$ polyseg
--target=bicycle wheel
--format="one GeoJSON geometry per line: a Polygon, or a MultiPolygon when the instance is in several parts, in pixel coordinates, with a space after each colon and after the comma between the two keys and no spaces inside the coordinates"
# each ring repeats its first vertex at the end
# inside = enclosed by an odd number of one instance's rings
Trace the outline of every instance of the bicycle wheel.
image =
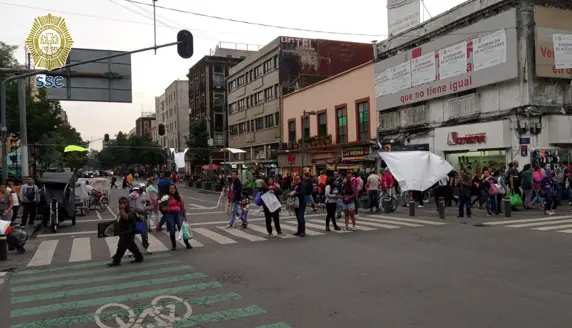
{"type": "Polygon", "coordinates": [[[158,322],[157,317],[163,319],[171,323],[189,318],[193,312],[192,305],[180,297],[167,295],[162,295],[164,296],[159,296],[152,300],[151,304],[154,310],[155,318],[158,322]],[[184,308],[184,312],[180,311],[177,311],[177,305],[182,305],[184,308]],[[167,316],[164,312],[165,309],[168,309],[169,314],[167,316]],[[177,313],[178,312],[183,315],[178,317],[177,313]]]}
{"type": "Polygon", "coordinates": [[[367,194],[362,194],[358,199],[358,204],[359,204],[361,208],[365,209],[369,209],[370,208],[369,199],[369,195],[367,194]]]}
{"type": "Polygon", "coordinates": [[[392,196],[387,196],[383,198],[382,203],[382,207],[385,213],[390,213],[394,212],[397,208],[397,200],[392,196]]]}
{"type": "Polygon", "coordinates": [[[136,315],[132,309],[128,306],[123,304],[117,303],[110,303],[102,306],[97,309],[94,315],[95,322],[99,328],[128,328],[132,327],[136,319],[136,315]],[[104,313],[104,311],[115,307],[114,311],[104,313]],[[109,321],[114,321],[112,325],[108,325],[109,321]],[[128,318],[127,322],[123,321],[128,318]]]}
{"type": "Polygon", "coordinates": [[[109,203],[109,198],[106,196],[102,196],[100,199],[100,201],[102,205],[104,208],[104,209],[108,207],[110,202],[109,203]]]}

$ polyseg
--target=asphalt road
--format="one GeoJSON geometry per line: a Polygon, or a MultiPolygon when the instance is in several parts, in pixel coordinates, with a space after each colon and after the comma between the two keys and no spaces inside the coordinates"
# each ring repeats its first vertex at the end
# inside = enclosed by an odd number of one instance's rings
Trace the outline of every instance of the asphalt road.
{"type": "MultiPolygon", "coordinates": [[[[125,324],[129,322],[129,308],[133,313],[133,322],[139,317],[145,325],[175,318],[174,327],[255,327],[276,328],[299,327],[341,327],[508,328],[559,328],[567,326],[572,317],[568,307],[572,302],[571,264],[572,216],[567,206],[560,209],[558,216],[547,218],[538,211],[518,211],[510,218],[487,217],[477,209],[472,220],[463,225],[453,213],[444,220],[439,220],[433,208],[417,209],[417,216],[413,218],[403,209],[389,215],[361,214],[358,218],[358,232],[328,233],[323,232],[323,213],[309,217],[311,235],[304,239],[270,237],[254,229],[265,228],[260,216],[252,215],[250,229],[220,229],[227,220],[226,215],[211,208],[218,199],[217,195],[181,189],[187,203],[196,243],[203,244],[191,250],[156,251],[141,264],[131,264],[126,260],[121,267],[105,268],[112,249],[105,239],[97,239],[93,232],[99,218],[95,213],[80,219],[75,227],[62,228],[58,234],[45,233],[39,236],[37,250],[29,249],[19,268],[0,276],[0,313],[3,319],[0,328],[119,327],[130,328],[135,326],[117,324],[118,319],[125,324]],[[162,308],[161,315],[153,314],[153,299],[162,308]],[[480,228],[470,224],[478,221],[485,223],[480,228]],[[174,315],[164,303],[172,304],[174,315]]],[[[152,236],[168,247],[168,237],[163,233],[152,232],[152,236]]],[[[295,219],[284,217],[281,221],[293,227],[295,219]]],[[[99,213],[103,220],[112,218],[112,212],[99,213]]],[[[112,197],[118,197],[127,191],[113,191],[112,197]]]]}

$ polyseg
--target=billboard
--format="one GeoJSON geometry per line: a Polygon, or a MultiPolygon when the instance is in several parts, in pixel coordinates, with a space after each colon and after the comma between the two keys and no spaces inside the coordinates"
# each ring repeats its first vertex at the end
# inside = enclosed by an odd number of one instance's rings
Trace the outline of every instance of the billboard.
{"type": "Polygon", "coordinates": [[[560,64],[562,68],[557,68],[556,57],[559,55],[555,53],[554,35],[572,35],[572,26],[569,21],[572,21],[572,11],[538,6],[535,6],[534,10],[535,24],[536,22],[535,33],[535,40],[536,76],[541,77],[568,79],[572,79],[572,62],[566,60],[566,55],[560,64]],[[562,65],[567,63],[568,61],[568,65],[562,65]]]}
{"type": "Polygon", "coordinates": [[[395,36],[418,25],[421,20],[421,7],[420,0],[388,0],[387,3],[388,29],[389,36],[395,36]]]}
{"type": "Polygon", "coordinates": [[[374,75],[376,94],[376,106],[379,111],[424,101],[472,89],[479,87],[512,79],[518,77],[517,34],[516,9],[511,9],[498,15],[478,22],[472,25],[435,39],[421,46],[404,52],[375,64],[374,75]]]}
{"type": "MultiPolygon", "coordinates": [[[[71,101],[109,102],[132,103],[131,55],[126,55],[118,57],[77,66],[57,71],[57,74],[49,73],[45,75],[57,75],[56,78],[60,78],[60,87],[52,87],[46,89],[48,99],[52,100],[71,101]]],[[[115,51],[91,49],[84,49],[72,48],[68,58],[66,64],[70,64],[111,55],[123,53],[120,51],[115,51]]]]}

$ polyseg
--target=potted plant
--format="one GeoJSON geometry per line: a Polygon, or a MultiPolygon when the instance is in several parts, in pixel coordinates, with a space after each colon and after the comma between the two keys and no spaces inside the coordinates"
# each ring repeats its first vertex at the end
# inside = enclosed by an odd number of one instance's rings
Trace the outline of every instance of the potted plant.
{"type": "Polygon", "coordinates": [[[327,144],[326,136],[319,136],[319,145],[322,146],[326,146],[327,144]]]}
{"type": "Polygon", "coordinates": [[[328,135],[324,137],[326,141],[326,145],[331,145],[332,143],[332,136],[333,135],[329,134],[328,135]]]}

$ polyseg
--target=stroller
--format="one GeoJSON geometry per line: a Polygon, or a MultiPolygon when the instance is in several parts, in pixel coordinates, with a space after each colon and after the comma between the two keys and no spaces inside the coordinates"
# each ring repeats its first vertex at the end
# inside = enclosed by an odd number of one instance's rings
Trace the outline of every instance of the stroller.
{"type": "Polygon", "coordinates": [[[75,184],[77,180],[77,176],[75,172],[45,172],[41,179],[42,188],[41,189],[41,200],[39,205],[38,212],[42,217],[42,223],[44,227],[51,228],[52,232],[56,233],[58,229],[59,224],[67,219],[71,220],[72,225],[76,225],[75,192],[75,184]]]}

